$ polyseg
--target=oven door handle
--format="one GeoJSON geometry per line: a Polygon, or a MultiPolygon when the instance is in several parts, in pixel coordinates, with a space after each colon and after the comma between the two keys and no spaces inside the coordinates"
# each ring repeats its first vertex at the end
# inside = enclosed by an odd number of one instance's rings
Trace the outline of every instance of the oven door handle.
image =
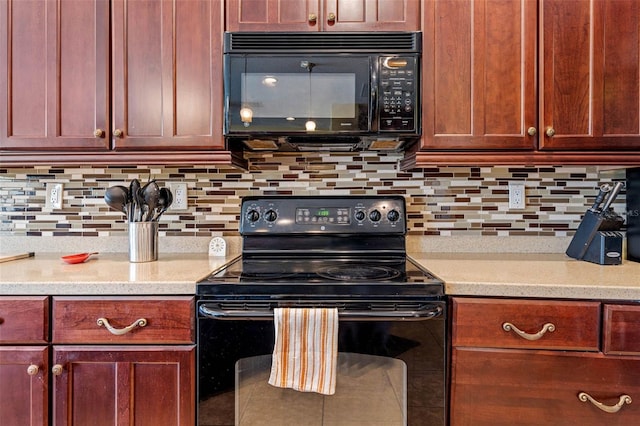
{"type": "MultiPolygon", "coordinates": [[[[439,317],[443,314],[443,307],[438,305],[427,305],[423,309],[379,311],[373,310],[338,310],[339,318],[346,320],[359,321],[417,321],[426,320],[439,317]]],[[[252,310],[248,309],[230,310],[208,307],[205,303],[199,306],[199,313],[208,318],[220,320],[264,320],[273,319],[274,314],[272,310],[252,310]]]]}

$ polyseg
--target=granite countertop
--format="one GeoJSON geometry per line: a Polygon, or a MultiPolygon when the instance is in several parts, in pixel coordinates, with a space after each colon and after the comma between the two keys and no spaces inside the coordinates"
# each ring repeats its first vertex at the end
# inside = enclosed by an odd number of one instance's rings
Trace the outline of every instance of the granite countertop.
{"type": "MultiPolygon", "coordinates": [[[[602,266],[571,259],[563,254],[522,253],[518,254],[484,253],[448,253],[414,252],[410,255],[426,268],[445,281],[446,293],[450,295],[621,300],[640,301],[640,263],[625,261],[620,265],[602,266]]],[[[35,257],[0,263],[0,295],[122,295],[195,294],[196,282],[235,257],[209,257],[205,254],[183,253],[161,253],[157,262],[129,263],[127,253],[107,253],[94,256],[84,263],[75,265],[65,264],[57,253],[36,253],[35,257]]]]}
{"type": "Polygon", "coordinates": [[[640,301],[640,263],[625,260],[619,265],[599,265],[570,258],[563,254],[520,253],[516,254],[483,253],[413,253],[412,258],[445,281],[445,292],[450,295],[493,296],[520,297],[619,300],[640,301]]]}
{"type": "Polygon", "coordinates": [[[186,295],[194,295],[196,290],[196,282],[205,277],[212,271],[230,261],[234,257],[210,257],[206,254],[180,253],[159,253],[157,261],[140,263],[129,263],[128,253],[101,253],[80,264],[65,264],[58,253],[36,253],[35,257],[0,263],[0,295],[155,295],[159,294],[186,295]]]}

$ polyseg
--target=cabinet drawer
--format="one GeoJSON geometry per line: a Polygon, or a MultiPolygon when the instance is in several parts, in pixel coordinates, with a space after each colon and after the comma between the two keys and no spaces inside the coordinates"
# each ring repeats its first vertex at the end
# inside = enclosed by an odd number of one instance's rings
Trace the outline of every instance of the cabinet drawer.
{"type": "Polygon", "coordinates": [[[16,296],[0,297],[0,344],[19,343],[46,343],[48,339],[49,330],[48,326],[49,304],[47,296],[20,297],[16,296]]]}
{"type": "Polygon", "coordinates": [[[194,343],[195,330],[194,297],[106,297],[102,298],[68,297],[54,297],[52,306],[53,320],[53,343],[115,343],[119,344],[136,343],[194,343]]]}
{"type": "Polygon", "coordinates": [[[600,317],[600,304],[596,302],[579,302],[487,299],[477,298],[455,298],[453,304],[453,346],[512,348],[551,349],[598,351],[599,347],[600,317]]]}
{"type": "Polygon", "coordinates": [[[465,425],[474,426],[523,425],[540,426],[544,425],[623,426],[640,424],[640,404],[636,404],[640,397],[640,357],[620,357],[591,353],[463,348],[453,350],[452,361],[456,367],[452,380],[450,425],[454,426],[465,425]],[[622,400],[618,412],[607,413],[588,400],[584,401],[579,398],[580,393],[586,393],[596,401],[612,408],[622,400]],[[625,394],[631,398],[631,404],[624,402],[625,394]]]}
{"type": "Polygon", "coordinates": [[[603,346],[603,352],[609,354],[627,354],[640,355],[640,305],[604,305],[603,346]]]}

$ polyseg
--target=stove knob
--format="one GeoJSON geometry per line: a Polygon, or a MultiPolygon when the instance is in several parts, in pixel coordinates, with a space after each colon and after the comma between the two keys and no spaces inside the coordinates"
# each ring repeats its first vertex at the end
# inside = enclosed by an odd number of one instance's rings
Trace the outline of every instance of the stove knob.
{"type": "Polygon", "coordinates": [[[277,218],[277,213],[273,210],[268,210],[265,214],[265,219],[269,222],[274,222],[277,218]]]}
{"type": "Polygon", "coordinates": [[[394,210],[392,210],[388,212],[387,217],[389,221],[394,222],[398,221],[400,216],[398,211],[394,210]]]}
{"type": "Polygon", "coordinates": [[[378,222],[381,218],[381,214],[378,210],[374,210],[370,212],[369,216],[370,220],[374,222],[378,222]]]}
{"type": "Polygon", "coordinates": [[[249,210],[247,214],[247,218],[250,222],[254,222],[258,221],[260,216],[258,211],[253,209],[251,210],[249,210]]]}
{"type": "Polygon", "coordinates": [[[366,216],[364,211],[363,211],[360,210],[355,213],[355,218],[359,221],[360,221],[364,220],[366,216]]]}

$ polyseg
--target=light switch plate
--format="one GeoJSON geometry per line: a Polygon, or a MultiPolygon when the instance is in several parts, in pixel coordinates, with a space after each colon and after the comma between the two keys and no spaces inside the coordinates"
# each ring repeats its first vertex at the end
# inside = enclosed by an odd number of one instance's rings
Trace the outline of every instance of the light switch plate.
{"type": "Polygon", "coordinates": [[[222,257],[226,256],[226,242],[223,238],[219,237],[215,237],[210,241],[209,248],[209,257],[222,257]]]}

